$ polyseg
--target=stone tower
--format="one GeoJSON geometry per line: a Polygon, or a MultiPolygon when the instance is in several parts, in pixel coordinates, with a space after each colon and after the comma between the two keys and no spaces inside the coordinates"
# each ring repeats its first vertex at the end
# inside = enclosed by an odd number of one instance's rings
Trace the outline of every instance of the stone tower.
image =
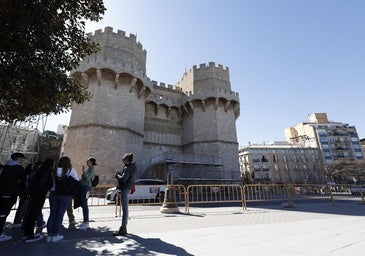
{"type": "Polygon", "coordinates": [[[81,172],[81,167],[89,156],[94,156],[98,163],[97,171],[103,180],[114,180],[115,169],[121,167],[121,155],[127,152],[134,152],[139,176],[165,179],[167,174],[174,174],[175,178],[188,179],[200,178],[220,180],[240,180],[238,157],[238,147],[235,121],[239,115],[239,95],[231,90],[229,70],[221,65],[216,66],[213,62],[194,67],[184,74],[183,78],[175,86],[150,80],[146,75],[146,52],[133,34],[128,36],[122,31],[113,32],[113,28],[107,27],[103,30],[99,30],[89,35],[90,39],[99,44],[101,49],[98,53],[87,57],[71,75],[82,82],[92,94],[92,100],[81,105],[73,104],[70,124],[64,139],[63,154],[70,156],[75,169],[81,172]]]}
{"type": "Polygon", "coordinates": [[[195,66],[188,72],[184,74],[183,78],[179,81],[178,85],[186,95],[183,107],[184,111],[182,144],[183,146],[183,152],[189,153],[218,156],[222,159],[223,169],[220,173],[215,173],[212,178],[221,179],[239,179],[239,174],[231,171],[239,168],[238,158],[236,156],[236,151],[238,155],[236,127],[235,122],[239,115],[239,99],[237,93],[232,92],[230,82],[228,68],[224,69],[222,65],[217,66],[211,61],[208,65],[202,64],[199,67],[195,66]]]}
{"type": "MultiPolygon", "coordinates": [[[[81,105],[73,104],[72,113],[69,127],[67,133],[67,139],[64,144],[64,154],[70,156],[75,169],[79,171],[89,156],[95,156],[99,165],[97,170],[104,174],[104,178],[109,179],[115,174],[115,169],[121,166],[121,155],[127,152],[141,152],[143,148],[145,104],[146,98],[151,91],[151,84],[146,75],[146,52],[134,35],[126,36],[124,31],[119,31],[115,34],[110,26],[103,31],[99,30],[89,36],[91,40],[99,44],[101,49],[97,54],[92,55],[85,59],[77,69],[73,71],[71,75],[76,78],[81,79],[92,95],[92,100],[81,105]]],[[[140,155],[136,154],[135,160],[138,164],[140,155]]]]}

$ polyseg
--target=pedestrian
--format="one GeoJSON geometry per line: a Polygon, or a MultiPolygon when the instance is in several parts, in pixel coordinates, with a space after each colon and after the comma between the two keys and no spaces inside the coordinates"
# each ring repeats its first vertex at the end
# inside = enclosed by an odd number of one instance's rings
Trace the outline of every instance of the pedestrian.
{"type": "Polygon", "coordinates": [[[53,184],[52,172],[54,168],[54,159],[46,159],[45,161],[35,173],[30,182],[27,190],[29,199],[27,214],[23,222],[24,229],[24,233],[23,240],[26,242],[33,242],[41,239],[43,235],[34,232],[35,224],[38,217],[42,210],[46,197],[48,191],[52,188],[53,184]]]}
{"type": "Polygon", "coordinates": [[[73,211],[73,203],[71,203],[75,200],[72,198],[69,203],[67,209],[67,214],[69,222],[69,228],[71,227],[75,227],[76,221],[75,222],[75,217],[73,211]]]}
{"type": "MultiPolygon", "coordinates": [[[[19,226],[21,222],[21,229],[24,230],[24,220],[26,217],[29,211],[30,198],[28,192],[29,185],[33,179],[34,175],[43,163],[42,161],[38,161],[34,164],[29,164],[25,167],[26,177],[26,189],[20,193],[24,193],[24,195],[22,196],[21,194],[17,210],[14,218],[14,222],[13,227],[19,227],[19,226]],[[24,198],[23,200],[22,197],[24,198]]],[[[40,230],[47,226],[45,221],[44,221],[42,212],[40,212],[38,216],[36,221],[37,223],[37,228],[40,230]]]]}
{"type": "Polygon", "coordinates": [[[26,182],[26,186],[20,190],[19,199],[17,206],[17,209],[14,218],[12,227],[14,228],[18,228],[22,227],[22,222],[26,213],[27,209],[28,201],[26,189],[28,185],[29,178],[31,173],[33,164],[29,163],[31,164],[27,164],[25,168],[26,182]]]}
{"type": "Polygon", "coordinates": [[[25,189],[26,177],[25,170],[23,166],[23,162],[26,157],[23,153],[18,152],[11,154],[10,159],[6,163],[0,175],[0,242],[10,240],[12,237],[5,234],[4,231],[4,227],[8,216],[12,208],[16,202],[19,195],[21,191],[25,189]]]}
{"type": "MultiPolygon", "coordinates": [[[[39,169],[43,163],[43,161],[37,161],[33,166],[32,170],[28,178],[28,185],[31,182],[35,174],[39,169]]],[[[37,229],[41,230],[46,227],[46,222],[44,220],[42,211],[41,211],[38,216],[36,222],[37,225],[37,229]]]]}
{"type": "Polygon", "coordinates": [[[91,182],[94,178],[96,174],[96,171],[95,166],[97,165],[96,160],[95,158],[91,157],[86,161],[87,168],[87,170],[83,164],[82,169],[81,186],[80,197],[81,205],[83,213],[83,222],[80,226],[79,228],[84,230],[89,228],[89,217],[88,200],[89,194],[92,188],[91,182]]]}
{"type": "Polygon", "coordinates": [[[76,171],[72,167],[71,161],[69,157],[64,156],[59,159],[57,167],[53,173],[54,182],[52,187],[50,191],[49,199],[50,207],[50,214],[47,223],[47,242],[55,242],[63,239],[63,236],[59,234],[61,228],[64,215],[72,197],[72,193],[67,193],[74,189],[73,184],[75,183],[70,184],[69,183],[70,187],[60,186],[67,183],[60,183],[63,181],[67,181],[71,180],[78,181],[79,179],[76,171]]]}
{"type": "Polygon", "coordinates": [[[133,153],[126,153],[122,159],[124,165],[122,170],[118,170],[115,177],[118,181],[118,185],[117,188],[120,192],[120,197],[123,215],[122,213],[122,222],[119,231],[114,232],[114,236],[125,236],[127,233],[127,227],[129,211],[128,206],[129,201],[128,196],[130,193],[135,181],[136,169],[135,163],[133,163],[133,153]]]}

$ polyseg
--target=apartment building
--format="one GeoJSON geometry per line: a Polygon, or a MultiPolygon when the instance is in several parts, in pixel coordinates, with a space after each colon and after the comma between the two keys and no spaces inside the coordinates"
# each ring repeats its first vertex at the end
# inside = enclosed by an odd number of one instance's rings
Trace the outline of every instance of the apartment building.
{"type": "Polygon", "coordinates": [[[322,183],[326,180],[321,159],[320,154],[317,148],[304,146],[297,144],[291,144],[285,141],[275,142],[257,145],[250,145],[240,149],[239,152],[239,159],[241,176],[245,183],[322,183]]]}
{"type": "Polygon", "coordinates": [[[311,146],[318,148],[322,159],[325,165],[330,164],[337,160],[350,161],[356,161],[364,159],[359,137],[355,127],[346,123],[329,121],[326,113],[315,113],[309,116],[309,122],[300,123],[293,127],[287,128],[285,131],[287,141],[294,144],[301,144],[304,137],[306,141],[310,141],[311,146]]]}

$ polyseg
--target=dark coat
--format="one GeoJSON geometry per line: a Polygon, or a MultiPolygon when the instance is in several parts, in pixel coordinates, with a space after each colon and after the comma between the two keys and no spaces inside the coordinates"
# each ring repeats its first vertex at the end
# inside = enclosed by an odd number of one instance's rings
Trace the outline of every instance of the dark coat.
{"type": "Polygon", "coordinates": [[[0,175],[0,196],[16,196],[20,195],[21,191],[24,191],[26,187],[26,175],[25,170],[18,162],[14,161],[10,164],[6,164],[3,169],[0,175]]]}
{"type": "Polygon", "coordinates": [[[53,180],[51,172],[43,172],[37,171],[34,175],[30,181],[30,183],[28,187],[28,193],[30,196],[35,195],[45,195],[50,190],[53,185],[53,180]]]}
{"type": "Polygon", "coordinates": [[[122,170],[120,170],[117,172],[115,177],[117,178],[118,182],[118,186],[117,188],[121,190],[131,190],[135,182],[136,168],[135,163],[127,163],[129,164],[125,164],[122,170]]]}

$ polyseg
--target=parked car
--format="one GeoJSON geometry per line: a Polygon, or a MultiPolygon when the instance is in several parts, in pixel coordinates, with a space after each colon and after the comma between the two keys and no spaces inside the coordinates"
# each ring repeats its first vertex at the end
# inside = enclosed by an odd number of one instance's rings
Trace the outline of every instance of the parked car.
{"type": "Polygon", "coordinates": [[[350,189],[352,195],[360,195],[360,189],[361,191],[365,197],[365,186],[362,186],[358,185],[356,186],[352,186],[350,189]]]}
{"type": "MultiPolygon", "coordinates": [[[[129,200],[135,202],[135,201],[139,201],[148,202],[146,201],[163,202],[164,200],[165,194],[166,184],[164,181],[156,179],[139,179],[135,181],[135,186],[136,190],[133,194],[129,194],[129,200]]],[[[117,193],[118,191],[116,187],[114,187],[107,190],[106,197],[107,200],[115,202],[116,200],[117,193]]]]}

